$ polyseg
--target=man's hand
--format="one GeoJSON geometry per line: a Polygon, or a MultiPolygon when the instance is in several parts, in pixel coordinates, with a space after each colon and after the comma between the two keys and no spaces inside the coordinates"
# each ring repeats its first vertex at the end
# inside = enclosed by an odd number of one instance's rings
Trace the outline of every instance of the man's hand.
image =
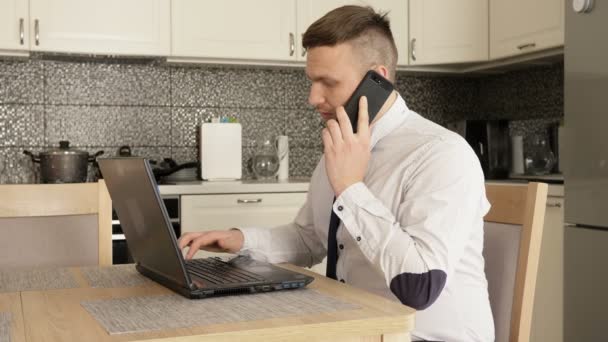
{"type": "Polygon", "coordinates": [[[332,119],[327,122],[327,127],[323,129],[322,136],[324,148],[326,172],[335,194],[337,198],[346,188],[355,183],[362,181],[366,173],[371,154],[369,146],[370,146],[369,119],[368,113],[367,100],[364,96],[359,99],[359,115],[357,125],[357,133],[353,134],[353,129],[347,114],[342,106],[338,107],[336,113],[337,121],[332,119]]]}
{"type": "Polygon", "coordinates": [[[199,249],[216,252],[236,253],[241,250],[244,241],[244,237],[241,231],[237,229],[231,229],[233,230],[221,231],[216,231],[196,232],[186,233],[181,236],[178,242],[180,250],[182,250],[189,245],[189,249],[185,257],[186,260],[190,260],[199,249]]]}

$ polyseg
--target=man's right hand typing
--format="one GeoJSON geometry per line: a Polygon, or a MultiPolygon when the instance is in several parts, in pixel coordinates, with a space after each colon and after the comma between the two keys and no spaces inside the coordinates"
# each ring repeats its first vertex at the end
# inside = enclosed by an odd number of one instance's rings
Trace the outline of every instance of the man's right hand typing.
{"type": "Polygon", "coordinates": [[[185,259],[190,261],[199,249],[213,252],[236,253],[240,251],[243,245],[244,239],[243,233],[237,229],[232,229],[230,230],[219,230],[199,232],[191,232],[183,234],[178,241],[179,248],[182,250],[189,246],[185,259]]]}

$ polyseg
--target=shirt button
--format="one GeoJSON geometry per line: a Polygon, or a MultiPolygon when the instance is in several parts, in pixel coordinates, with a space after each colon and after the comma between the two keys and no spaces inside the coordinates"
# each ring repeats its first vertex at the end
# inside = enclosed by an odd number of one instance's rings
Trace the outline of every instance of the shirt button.
{"type": "Polygon", "coordinates": [[[339,249],[342,249],[340,250],[344,249],[344,245],[342,244],[340,244],[339,247],[339,249]]]}
{"type": "Polygon", "coordinates": [[[357,237],[356,238],[357,241],[361,241],[361,237],[359,236],[357,237]]]}
{"type": "Polygon", "coordinates": [[[337,207],[338,211],[342,211],[344,209],[343,206],[340,205],[337,207]]]}
{"type": "Polygon", "coordinates": [[[340,282],[345,283],[345,280],[344,279],[340,279],[340,282]]]}

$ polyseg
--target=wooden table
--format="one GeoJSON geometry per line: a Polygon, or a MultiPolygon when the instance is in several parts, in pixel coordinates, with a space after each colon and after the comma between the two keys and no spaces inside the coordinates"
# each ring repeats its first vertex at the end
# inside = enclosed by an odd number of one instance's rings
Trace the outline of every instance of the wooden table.
{"type": "Polygon", "coordinates": [[[32,341],[174,341],[355,341],[410,341],[409,334],[414,325],[414,310],[400,304],[341,283],[292,265],[280,265],[280,266],[308,274],[316,278],[309,288],[343,301],[359,305],[360,309],[319,314],[222,324],[140,333],[109,335],[99,323],[80,305],[82,301],[124,297],[169,294],[171,291],[153,282],[139,287],[111,288],[93,288],[89,287],[77,268],[73,270],[81,287],[77,288],[40,291],[27,291],[8,293],[0,293],[0,312],[10,311],[13,317],[11,330],[12,334],[11,342],[32,341]]]}

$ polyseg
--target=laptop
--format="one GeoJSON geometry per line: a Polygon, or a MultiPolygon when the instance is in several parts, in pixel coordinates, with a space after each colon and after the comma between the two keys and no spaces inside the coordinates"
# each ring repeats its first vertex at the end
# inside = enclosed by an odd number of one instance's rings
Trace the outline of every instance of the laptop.
{"type": "Polygon", "coordinates": [[[222,295],[244,294],[303,288],[315,279],[313,277],[281,268],[268,263],[257,261],[245,256],[239,256],[227,261],[215,257],[200,259],[184,260],[182,253],[177,244],[177,240],[148,161],[143,158],[128,157],[124,158],[100,158],[98,162],[120,222],[130,251],[136,264],[136,269],[143,275],[188,298],[205,298],[222,295]]]}

